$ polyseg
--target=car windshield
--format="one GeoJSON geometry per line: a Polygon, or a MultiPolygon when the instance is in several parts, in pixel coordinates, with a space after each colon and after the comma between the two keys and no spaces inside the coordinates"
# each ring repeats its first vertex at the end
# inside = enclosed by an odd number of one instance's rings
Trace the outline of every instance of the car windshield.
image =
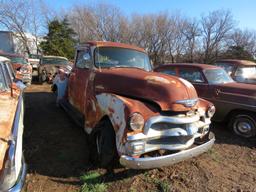
{"type": "Polygon", "coordinates": [[[248,67],[240,67],[236,70],[235,75],[235,76],[245,78],[254,78],[255,80],[256,76],[256,66],[252,66],[248,67]]]}
{"type": "Polygon", "coordinates": [[[206,78],[207,79],[209,84],[221,84],[233,82],[232,78],[228,75],[224,69],[206,69],[205,71],[204,69],[204,73],[206,78]]]}
{"type": "Polygon", "coordinates": [[[55,65],[53,64],[61,65],[59,64],[66,65],[68,64],[68,60],[63,58],[42,58],[41,63],[42,64],[52,64],[55,65]]]}
{"type": "Polygon", "coordinates": [[[152,69],[149,59],[147,54],[142,52],[130,49],[123,48],[109,47],[100,47],[95,50],[95,63],[96,67],[104,68],[115,67],[119,67],[138,68],[143,69],[147,71],[151,71],[152,69]]]}
{"type": "Polygon", "coordinates": [[[27,60],[22,57],[10,57],[11,62],[14,63],[24,64],[28,64],[28,62],[26,61],[27,60]]]}

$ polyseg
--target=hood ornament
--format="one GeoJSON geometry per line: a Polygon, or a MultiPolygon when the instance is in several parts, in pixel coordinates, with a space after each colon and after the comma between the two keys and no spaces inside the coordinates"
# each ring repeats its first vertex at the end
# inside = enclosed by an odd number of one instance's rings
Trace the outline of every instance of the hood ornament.
{"type": "Polygon", "coordinates": [[[184,100],[179,100],[174,103],[178,104],[181,104],[186,107],[192,107],[196,105],[198,101],[198,98],[194,99],[190,99],[184,100]]]}

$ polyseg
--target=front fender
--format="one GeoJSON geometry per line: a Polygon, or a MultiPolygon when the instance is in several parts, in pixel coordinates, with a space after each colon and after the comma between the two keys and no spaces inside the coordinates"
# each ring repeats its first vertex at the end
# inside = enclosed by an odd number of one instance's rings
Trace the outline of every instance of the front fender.
{"type": "Polygon", "coordinates": [[[85,127],[88,127],[90,129],[94,128],[100,121],[103,117],[107,116],[110,120],[112,124],[116,134],[116,144],[119,154],[124,154],[124,145],[123,145],[126,140],[127,133],[128,131],[128,127],[127,123],[131,114],[135,112],[139,112],[145,117],[145,121],[151,116],[156,114],[156,110],[153,108],[148,106],[142,102],[137,100],[110,93],[103,93],[96,95],[94,102],[93,100],[89,101],[90,105],[89,110],[85,118],[85,127]]]}

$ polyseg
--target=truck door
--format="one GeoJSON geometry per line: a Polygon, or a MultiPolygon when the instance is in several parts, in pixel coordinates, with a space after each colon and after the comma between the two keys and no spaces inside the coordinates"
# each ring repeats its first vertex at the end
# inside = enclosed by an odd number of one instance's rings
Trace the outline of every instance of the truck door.
{"type": "Polygon", "coordinates": [[[90,49],[89,47],[84,47],[79,49],[78,48],[76,55],[75,64],[74,68],[73,68],[69,78],[69,88],[68,93],[69,101],[77,110],[83,114],[84,112],[85,107],[87,99],[87,90],[91,72],[92,64],[92,59],[90,49]]]}

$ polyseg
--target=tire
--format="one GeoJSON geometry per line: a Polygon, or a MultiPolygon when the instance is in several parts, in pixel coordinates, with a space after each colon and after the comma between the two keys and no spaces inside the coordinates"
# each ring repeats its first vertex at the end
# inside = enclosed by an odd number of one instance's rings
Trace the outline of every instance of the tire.
{"type": "Polygon", "coordinates": [[[231,130],[233,130],[234,133],[238,135],[246,138],[250,138],[256,136],[256,115],[255,115],[251,113],[245,112],[240,112],[242,113],[237,113],[232,116],[229,122],[229,125],[228,125],[231,130]]]}
{"type": "Polygon", "coordinates": [[[116,156],[117,156],[115,132],[109,120],[104,120],[98,127],[97,125],[97,130],[90,136],[91,138],[91,159],[96,166],[98,166],[106,168],[106,167],[110,168],[114,164],[116,156]]]}

